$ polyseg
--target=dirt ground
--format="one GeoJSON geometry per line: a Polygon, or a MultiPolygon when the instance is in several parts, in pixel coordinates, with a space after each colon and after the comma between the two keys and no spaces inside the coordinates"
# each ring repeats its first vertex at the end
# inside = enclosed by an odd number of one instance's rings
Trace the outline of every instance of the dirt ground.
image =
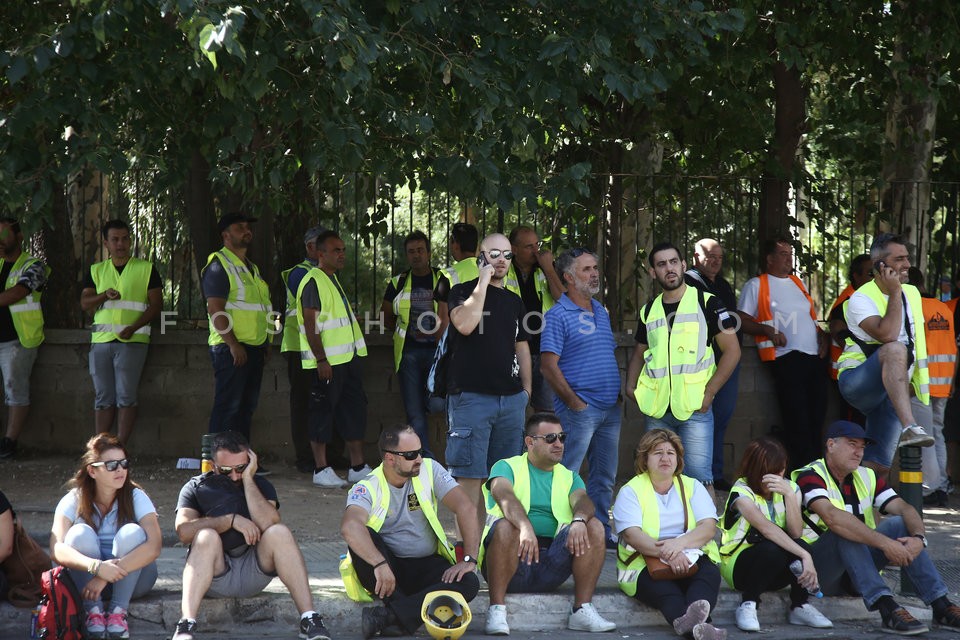
{"type": "MultiPolygon", "coordinates": [[[[66,484],[77,470],[78,457],[25,454],[12,461],[0,461],[0,489],[7,497],[31,534],[38,537],[49,531],[55,506],[67,490],[66,484]]],[[[319,542],[339,539],[339,524],[348,489],[321,489],[312,484],[310,474],[297,472],[291,462],[268,458],[265,463],[273,473],[268,478],[277,489],[282,519],[301,542],[319,542]]],[[[198,471],[176,469],[176,460],[139,456],[131,459],[132,479],[141,485],[157,507],[165,545],[172,545],[177,541],[173,528],[177,498],[182,485],[198,471]]]]}

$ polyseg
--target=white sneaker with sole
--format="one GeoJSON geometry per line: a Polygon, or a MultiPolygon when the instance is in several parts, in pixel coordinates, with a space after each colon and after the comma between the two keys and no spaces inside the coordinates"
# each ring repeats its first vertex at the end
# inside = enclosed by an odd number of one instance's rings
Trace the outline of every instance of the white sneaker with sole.
{"type": "Polygon", "coordinates": [[[795,608],[790,611],[788,620],[790,624],[797,625],[806,626],[814,628],[833,628],[833,623],[825,616],[811,605],[807,603],[799,607],[795,608]]]}
{"type": "Polygon", "coordinates": [[[933,446],[934,442],[934,438],[925,431],[923,427],[918,424],[911,424],[903,428],[900,436],[899,447],[909,446],[926,447],[933,446]]]}
{"type": "Polygon", "coordinates": [[[486,635],[494,635],[503,636],[511,634],[507,620],[507,611],[505,605],[490,605],[486,616],[485,631],[486,635]]]}
{"type": "Polygon", "coordinates": [[[348,481],[352,483],[358,482],[366,477],[372,470],[369,466],[365,464],[363,468],[358,471],[354,471],[352,468],[348,470],[348,481]]]}
{"type": "Polygon", "coordinates": [[[346,482],[336,474],[332,467],[328,466],[319,472],[314,472],[313,477],[313,484],[320,487],[329,488],[341,488],[345,486],[346,482]]]}
{"type": "Polygon", "coordinates": [[[736,625],[740,630],[748,632],[755,632],[761,630],[757,616],[757,603],[754,601],[744,601],[737,608],[735,614],[736,625]]]}
{"type": "Polygon", "coordinates": [[[571,611],[568,620],[568,629],[581,631],[594,632],[606,632],[616,630],[616,624],[603,618],[595,608],[592,603],[585,603],[576,611],[571,611]]]}

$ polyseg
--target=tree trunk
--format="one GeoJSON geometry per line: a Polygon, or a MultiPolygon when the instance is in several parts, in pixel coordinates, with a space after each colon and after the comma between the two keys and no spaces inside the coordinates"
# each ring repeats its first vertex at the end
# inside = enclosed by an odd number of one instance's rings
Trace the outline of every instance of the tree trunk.
{"type": "Polygon", "coordinates": [[[79,304],[83,268],[88,268],[89,265],[82,265],[75,250],[75,240],[79,234],[75,234],[75,228],[71,223],[67,197],[63,185],[54,188],[51,200],[52,212],[50,224],[44,226],[35,238],[30,241],[30,250],[43,260],[51,270],[51,274],[42,296],[42,303],[45,325],[50,328],[83,328],[83,319],[79,304]]]}

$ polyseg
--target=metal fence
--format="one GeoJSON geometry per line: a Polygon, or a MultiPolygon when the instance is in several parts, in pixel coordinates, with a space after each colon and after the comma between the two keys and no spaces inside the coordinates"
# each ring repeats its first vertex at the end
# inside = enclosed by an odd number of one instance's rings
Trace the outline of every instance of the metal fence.
{"type": "MultiPolygon", "coordinates": [[[[598,252],[605,268],[607,304],[619,329],[634,327],[637,308],[655,292],[646,273],[646,253],[655,242],[670,240],[683,249],[691,267],[693,242],[702,237],[714,237],[726,247],[725,274],[737,290],[757,272],[761,180],[748,178],[703,176],[591,176],[591,197],[583,201],[522,203],[510,210],[481,206],[444,193],[410,189],[408,185],[390,185],[368,176],[352,175],[337,180],[335,188],[316,191],[320,223],[338,229],[348,249],[347,265],[340,278],[360,317],[378,310],[388,277],[404,269],[403,236],[417,228],[431,238],[434,265],[442,266],[451,263],[447,242],[453,222],[474,222],[482,235],[526,224],[535,228],[547,247],[555,251],[582,245],[598,252]]],[[[893,215],[883,201],[891,186],[865,180],[809,179],[793,185],[780,229],[796,239],[797,273],[806,279],[823,314],[845,285],[848,265],[853,256],[866,251],[877,230],[911,231],[913,260],[926,268],[926,280],[932,291],[944,274],[952,279],[960,263],[960,216],[960,183],[895,184],[917,199],[893,215]]],[[[180,319],[202,324],[205,313],[181,194],[172,191],[159,198],[144,195],[157,190],[144,187],[153,177],[133,172],[113,179],[102,176],[69,186],[70,217],[78,256],[83,266],[103,258],[98,233],[101,223],[114,216],[130,220],[137,255],[153,260],[164,277],[164,308],[177,312],[180,319]]],[[[266,258],[258,256],[257,261],[271,260],[274,274],[291,265],[280,264],[281,245],[298,245],[303,231],[279,216],[273,223],[275,252],[266,258]]]]}

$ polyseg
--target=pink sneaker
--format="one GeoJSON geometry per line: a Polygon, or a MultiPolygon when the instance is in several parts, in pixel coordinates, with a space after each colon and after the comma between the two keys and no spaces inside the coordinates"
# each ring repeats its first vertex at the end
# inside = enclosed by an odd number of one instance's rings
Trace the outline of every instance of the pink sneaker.
{"type": "Polygon", "coordinates": [[[115,607],[113,611],[106,618],[106,637],[110,639],[125,639],[129,638],[129,630],[127,620],[127,611],[119,607],[115,607]]]}
{"type": "Polygon", "coordinates": [[[106,619],[101,608],[97,605],[88,612],[85,623],[87,638],[93,640],[99,640],[105,638],[106,624],[106,619]]]}

